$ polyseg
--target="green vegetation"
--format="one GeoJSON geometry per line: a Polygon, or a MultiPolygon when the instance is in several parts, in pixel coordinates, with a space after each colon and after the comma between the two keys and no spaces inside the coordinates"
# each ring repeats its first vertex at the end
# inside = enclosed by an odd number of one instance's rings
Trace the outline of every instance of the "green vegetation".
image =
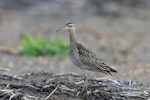
{"type": "Polygon", "coordinates": [[[54,56],[58,55],[56,56],[61,56],[67,53],[68,52],[69,44],[70,43],[64,43],[62,39],[58,38],[52,40],[48,42],[41,38],[40,37],[36,38],[32,36],[28,35],[25,35],[22,40],[22,46],[23,50],[21,54],[31,56],[45,56],[49,55],[54,56]]]}

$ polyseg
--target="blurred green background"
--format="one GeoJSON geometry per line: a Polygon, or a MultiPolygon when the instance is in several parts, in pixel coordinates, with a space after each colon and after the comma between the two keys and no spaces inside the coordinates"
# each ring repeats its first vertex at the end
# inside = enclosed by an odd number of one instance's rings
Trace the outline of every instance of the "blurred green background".
{"type": "MultiPolygon", "coordinates": [[[[56,55],[45,54],[45,49],[41,51],[44,56],[34,56],[20,55],[19,53],[24,50],[24,46],[30,51],[29,47],[33,44],[29,43],[27,38],[26,45],[22,43],[28,34],[35,41],[31,43],[37,43],[35,48],[46,48],[42,46],[47,45],[48,48],[52,47],[48,45],[56,45],[61,41],[61,46],[69,42],[68,32],[64,31],[56,32],[56,30],[64,26],[67,22],[72,22],[76,24],[77,39],[81,43],[87,48],[94,52],[98,56],[102,58],[105,63],[111,66],[119,72],[112,77],[101,73],[92,72],[88,72],[89,77],[106,77],[113,78],[119,80],[137,80],[142,81],[149,82],[150,76],[150,13],[150,0],[0,0],[0,66],[5,68],[9,68],[13,74],[20,74],[30,72],[44,72],[44,71],[57,74],[64,73],[75,73],[82,74],[79,68],[72,64],[68,57],[67,53],[67,44],[64,50],[63,56],[59,56],[57,54],[60,49],[56,48],[53,52],[57,51],[56,55]],[[45,43],[39,46],[40,42],[36,38],[40,38],[45,43]],[[50,41],[56,42],[56,44],[51,44],[50,41]]],[[[32,53],[35,51],[31,51],[32,53]]]]}

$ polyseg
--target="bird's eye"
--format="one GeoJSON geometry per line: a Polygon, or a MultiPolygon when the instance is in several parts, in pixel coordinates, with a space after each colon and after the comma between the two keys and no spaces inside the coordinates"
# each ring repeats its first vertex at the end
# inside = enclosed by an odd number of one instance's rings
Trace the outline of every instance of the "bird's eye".
{"type": "Polygon", "coordinates": [[[72,25],[68,25],[68,27],[72,27],[72,25]]]}

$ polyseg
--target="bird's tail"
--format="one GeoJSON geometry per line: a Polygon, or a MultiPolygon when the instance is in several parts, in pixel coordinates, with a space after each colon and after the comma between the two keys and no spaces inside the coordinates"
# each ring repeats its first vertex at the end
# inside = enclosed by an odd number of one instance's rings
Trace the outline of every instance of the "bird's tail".
{"type": "Polygon", "coordinates": [[[106,66],[110,69],[107,71],[112,77],[112,73],[111,72],[117,73],[117,71],[112,68],[108,66],[106,66]]]}
{"type": "Polygon", "coordinates": [[[113,72],[117,73],[117,71],[111,68],[110,67],[110,71],[113,72]]]}

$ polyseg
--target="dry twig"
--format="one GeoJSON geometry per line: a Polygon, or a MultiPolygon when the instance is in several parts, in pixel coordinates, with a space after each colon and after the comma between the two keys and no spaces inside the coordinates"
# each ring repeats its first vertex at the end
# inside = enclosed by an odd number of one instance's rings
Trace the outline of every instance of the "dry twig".
{"type": "Polygon", "coordinates": [[[65,99],[63,100],[72,99],[83,99],[92,100],[96,98],[96,100],[98,99],[102,99],[111,100],[109,99],[118,100],[125,100],[129,99],[134,100],[145,100],[150,99],[150,88],[149,84],[143,84],[139,83],[136,81],[131,80],[127,82],[122,81],[118,81],[110,79],[102,78],[96,78],[88,79],[89,86],[88,87],[87,91],[82,91],[83,81],[82,77],[78,75],[73,74],[69,74],[55,75],[47,73],[32,73],[28,74],[25,74],[18,77],[22,77],[22,79],[17,79],[13,77],[10,77],[2,75],[2,77],[0,77],[0,99],[6,99],[10,100],[15,99],[31,100],[29,99],[37,100],[41,100],[45,99],[46,100],[51,99],[58,100],[65,99]],[[47,93],[51,92],[50,93],[50,94],[47,93]]]}

